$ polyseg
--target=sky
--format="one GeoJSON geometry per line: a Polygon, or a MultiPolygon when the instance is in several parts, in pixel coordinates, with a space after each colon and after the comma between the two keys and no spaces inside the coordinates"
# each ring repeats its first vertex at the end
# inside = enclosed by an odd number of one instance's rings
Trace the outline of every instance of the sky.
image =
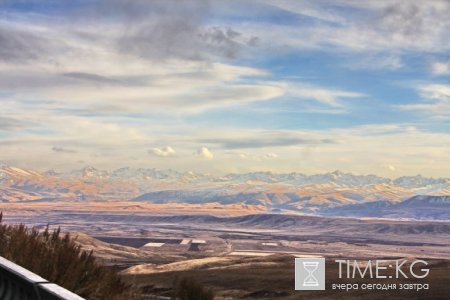
{"type": "Polygon", "coordinates": [[[231,0],[227,1],[187,0],[70,0],[0,0],[0,162],[40,170],[56,169],[61,171],[81,168],[87,165],[110,170],[126,166],[204,172],[215,174],[255,171],[321,173],[337,170],[359,174],[375,174],[388,177],[419,174],[435,177],[450,177],[450,1],[277,0],[231,0]]]}

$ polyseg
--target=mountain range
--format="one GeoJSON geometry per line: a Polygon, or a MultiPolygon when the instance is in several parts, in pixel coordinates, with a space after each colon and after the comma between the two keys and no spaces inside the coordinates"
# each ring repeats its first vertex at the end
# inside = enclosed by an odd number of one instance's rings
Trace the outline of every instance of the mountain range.
{"type": "Polygon", "coordinates": [[[7,165],[0,165],[0,202],[45,202],[68,201],[74,202],[93,201],[142,201],[160,204],[180,203],[185,204],[202,204],[215,203],[223,205],[240,204],[257,207],[269,212],[313,214],[338,216],[416,218],[421,219],[448,219],[450,215],[450,178],[429,178],[421,176],[405,176],[393,179],[370,175],[357,175],[337,171],[323,174],[309,175],[298,173],[290,173],[280,174],[268,172],[257,172],[219,176],[194,172],[179,172],[171,169],[165,170],[126,167],[111,171],[100,170],[90,166],[77,170],[66,172],[49,171],[39,172],[7,165]]]}

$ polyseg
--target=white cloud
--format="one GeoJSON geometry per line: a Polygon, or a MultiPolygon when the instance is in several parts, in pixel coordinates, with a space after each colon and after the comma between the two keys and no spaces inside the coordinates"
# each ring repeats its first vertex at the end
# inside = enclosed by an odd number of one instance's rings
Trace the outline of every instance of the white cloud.
{"type": "Polygon", "coordinates": [[[228,151],[224,153],[226,154],[236,156],[242,159],[251,159],[257,161],[262,161],[262,159],[273,159],[278,158],[278,155],[276,153],[272,152],[262,154],[254,153],[251,154],[247,152],[242,152],[228,151]]]}
{"type": "MultiPolygon", "coordinates": [[[[61,24],[55,25],[56,20],[49,18],[38,19],[22,18],[7,20],[0,20],[0,40],[3,32],[16,27],[38,40],[43,36],[52,41],[31,49],[38,54],[26,55],[33,58],[31,62],[18,64],[15,60],[0,57],[0,91],[13,94],[18,98],[27,99],[33,98],[44,99],[54,102],[53,106],[68,107],[79,110],[96,107],[100,113],[108,109],[125,112],[163,112],[196,114],[210,109],[269,100],[283,95],[284,91],[280,86],[268,83],[265,79],[271,74],[266,70],[216,61],[192,60],[175,55],[169,59],[147,59],[143,56],[124,51],[112,45],[116,45],[123,35],[125,24],[109,26],[100,18],[94,26],[80,22],[75,32],[71,26],[61,24]]],[[[1,57],[21,52],[17,51],[0,52],[1,57]]],[[[29,44],[20,44],[16,45],[25,47],[29,44]]],[[[226,31],[232,35],[240,34],[226,31]]],[[[175,49],[181,52],[185,50],[175,49]]]]}
{"type": "Polygon", "coordinates": [[[375,1],[357,1],[339,0],[330,5],[330,1],[311,1],[283,0],[273,1],[274,5],[293,13],[304,19],[306,16],[315,20],[309,22],[303,22],[300,31],[297,23],[272,24],[274,23],[245,24],[237,29],[260,37],[262,44],[272,51],[285,51],[297,52],[301,49],[318,50],[350,54],[346,63],[353,65],[367,64],[367,56],[372,57],[370,69],[379,68],[395,69],[402,66],[401,57],[409,53],[448,53],[450,49],[450,41],[447,37],[450,29],[450,1],[403,1],[399,0],[375,1]],[[269,25],[271,30],[266,30],[269,25]]]}
{"type": "Polygon", "coordinates": [[[432,74],[439,76],[450,75],[450,59],[449,61],[437,62],[432,63],[431,66],[431,70],[432,74]]]}
{"type": "Polygon", "coordinates": [[[420,94],[425,98],[440,101],[446,101],[450,100],[450,85],[438,84],[427,84],[429,85],[424,85],[419,88],[420,94]]]}
{"type": "Polygon", "coordinates": [[[388,169],[393,172],[397,170],[396,169],[393,165],[388,165],[388,169]]]}
{"type": "Polygon", "coordinates": [[[212,152],[206,147],[202,146],[202,147],[198,149],[195,153],[196,156],[199,157],[210,160],[214,158],[214,156],[212,152]]]}
{"type": "Polygon", "coordinates": [[[272,5],[276,7],[298,15],[310,17],[315,18],[319,20],[330,22],[342,22],[346,20],[337,14],[330,11],[331,10],[326,10],[322,9],[314,4],[314,2],[306,1],[301,1],[295,0],[297,1],[287,0],[279,0],[275,1],[265,0],[264,2],[269,5],[272,5]]]}
{"type": "Polygon", "coordinates": [[[445,119],[450,119],[450,85],[440,84],[428,84],[417,87],[417,89],[420,95],[424,101],[417,103],[401,105],[398,107],[404,110],[409,110],[430,115],[433,118],[447,120],[445,119]]]}
{"type": "Polygon", "coordinates": [[[239,153],[238,156],[242,159],[248,158],[249,156],[249,154],[247,153],[239,153]]]}
{"type": "Polygon", "coordinates": [[[238,157],[241,159],[246,159],[252,157],[252,155],[247,152],[235,151],[226,151],[225,154],[228,155],[238,157]]]}
{"type": "Polygon", "coordinates": [[[157,156],[164,157],[174,156],[176,153],[176,152],[172,147],[168,146],[161,148],[154,148],[148,151],[151,153],[157,156]]]}
{"type": "Polygon", "coordinates": [[[399,55],[382,54],[374,55],[370,55],[364,54],[362,58],[357,57],[355,62],[349,64],[348,62],[343,66],[352,69],[375,70],[396,70],[400,69],[404,67],[404,63],[399,55]]]}
{"type": "Polygon", "coordinates": [[[267,153],[263,156],[265,157],[263,158],[270,159],[278,158],[278,155],[275,153],[271,152],[272,153],[267,153]]]}
{"type": "Polygon", "coordinates": [[[310,85],[299,85],[293,84],[288,87],[289,94],[296,97],[304,99],[310,99],[324,104],[334,108],[341,108],[346,106],[345,100],[350,99],[355,99],[365,97],[365,95],[360,93],[353,92],[341,90],[337,90],[329,89],[322,87],[310,85]]]}
{"type": "MultiPolygon", "coordinates": [[[[263,70],[220,64],[212,64],[175,62],[163,66],[156,63],[140,62],[142,66],[147,65],[147,72],[139,75],[132,75],[136,70],[129,72],[128,68],[114,63],[111,68],[118,75],[111,75],[107,70],[105,74],[100,70],[95,69],[95,63],[91,64],[81,57],[73,59],[79,62],[79,66],[73,68],[65,67],[69,72],[62,73],[58,70],[52,70],[41,72],[35,70],[36,66],[31,65],[19,71],[13,66],[0,66],[0,88],[6,92],[13,93],[18,97],[25,99],[32,97],[38,97],[50,100],[59,106],[69,106],[73,108],[99,107],[112,108],[125,112],[151,112],[155,111],[177,113],[199,113],[212,108],[240,105],[260,101],[265,101],[282,96],[284,92],[283,88],[278,85],[262,81],[252,82],[245,78],[266,75],[263,70]],[[79,70],[81,64],[84,70],[79,70]],[[69,88],[72,92],[66,93],[69,88]]],[[[97,58],[106,64],[110,61],[114,62],[123,58],[112,56],[97,58]]]]}

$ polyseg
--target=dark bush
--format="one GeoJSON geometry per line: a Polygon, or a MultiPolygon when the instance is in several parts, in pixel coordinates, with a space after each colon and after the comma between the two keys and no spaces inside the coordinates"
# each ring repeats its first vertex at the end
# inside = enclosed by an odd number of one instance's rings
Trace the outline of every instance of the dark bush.
{"type": "Polygon", "coordinates": [[[175,281],[173,292],[173,298],[177,300],[213,300],[214,296],[212,291],[204,287],[199,283],[192,278],[184,278],[175,281]]]}
{"type": "Polygon", "coordinates": [[[1,223],[2,215],[0,212],[0,255],[37,274],[51,282],[55,283],[83,297],[94,300],[114,299],[129,299],[124,295],[129,294],[129,287],[122,282],[117,272],[106,267],[102,266],[95,262],[92,252],[88,253],[82,250],[68,234],[62,235],[59,229],[49,232],[48,226],[43,232],[39,232],[36,228],[28,228],[24,225],[7,225],[1,223]]]}

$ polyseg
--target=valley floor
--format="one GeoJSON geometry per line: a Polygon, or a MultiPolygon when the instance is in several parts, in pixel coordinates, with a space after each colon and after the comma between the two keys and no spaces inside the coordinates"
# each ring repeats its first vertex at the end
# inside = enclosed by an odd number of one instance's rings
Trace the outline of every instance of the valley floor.
{"type": "MultiPolygon", "coordinates": [[[[450,287],[444,284],[450,280],[450,222],[440,222],[369,219],[336,218],[258,213],[252,209],[230,207],[226,209],[186,207],[182,210],[171,207],[121,203],[63,204],[22,203],[0,205],[6,223],[24,223],[42,228],[48,225],[59,226],[63,231],[70,232],[86,250],[93,250],[98,260],[108,265],[121,269],[124,278],[151,295],[163,296],[169,294],[174,279],[185,276],[194,277],[203,284],[213,289],[217,295],[231,299],[288,299],[329,298],[332,291],[299,293],[294,291],[294,257],[325,257],[327,261],[327,283],[343,283],[337,280],[335,259],[383,259],[387,260],[423,258],[433,264],[428,280],[432,280],[431,291],[427,294],[407,292],[398,293],[399,297],[410,298],[439,297],[450,292],[450,287]]],[[[337,296],[357,298],[364,295],[359,292],[340,292],[337,296]]],[[[378,299],[384,294],[373,291],[363,297],[378,299]]]]}

